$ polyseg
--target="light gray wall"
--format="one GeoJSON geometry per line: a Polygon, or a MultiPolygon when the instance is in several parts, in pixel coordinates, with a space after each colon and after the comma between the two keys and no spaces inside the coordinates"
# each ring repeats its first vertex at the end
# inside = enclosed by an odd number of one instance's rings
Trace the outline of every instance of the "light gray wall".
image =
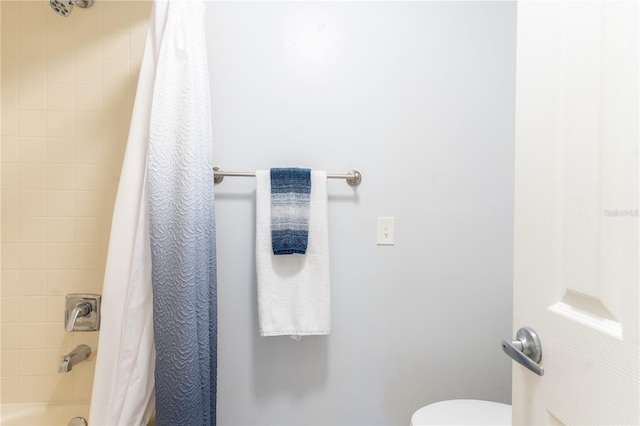
{"type": "Polygon", "coordinates": [[[516,6],[511,2],[212,2],[207,4],[216,164],[226,170],[245,171],[282,166],[300,166],[340,173],[356,168],[363,173],[363,183],[355,191],[342,181],[329,181],[329,211],[333,330],[329,337],[305,337],[299,343],[287,337],[258,337],[254,257],[255,221],[255,180],[228,177],[217,189],[219,344],[218,424],[408,424],[413,411],[428,403],[451,398],[474,398],[510,402],[510,361],[501,351],[500,340],[511,335],[514,99],[516,6]],[[375,246],[376,216],[396,217],[396,245],[391,247],[375,246]]]}

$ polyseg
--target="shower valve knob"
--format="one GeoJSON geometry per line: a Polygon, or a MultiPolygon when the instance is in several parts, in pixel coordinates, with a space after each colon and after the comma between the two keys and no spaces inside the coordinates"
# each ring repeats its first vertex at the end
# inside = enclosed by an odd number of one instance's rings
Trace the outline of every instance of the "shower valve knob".
{"type": "Polygon", "coordinates": [[[65,329],[67,332],[80,331],[97,331],[100,327],[100,318],[101,296],[96,294],[69,294],[66,296],[65,315],[65,329]]]}

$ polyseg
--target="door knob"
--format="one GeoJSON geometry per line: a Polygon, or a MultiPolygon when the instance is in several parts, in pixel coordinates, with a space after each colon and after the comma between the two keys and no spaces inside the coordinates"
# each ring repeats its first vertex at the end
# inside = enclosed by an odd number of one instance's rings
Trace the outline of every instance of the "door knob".
{"type": "Polygon", "coordinates": [[[539,338],[533,329],[528,327],[524,327],[519,329],[516,335],[516,340],[509,341],[507,340],[502,340],[502,347],[504,352],[510,357],[539,376],[544,376],[544,368],[538,364],[542,357],[542,352],[539,338]]]}

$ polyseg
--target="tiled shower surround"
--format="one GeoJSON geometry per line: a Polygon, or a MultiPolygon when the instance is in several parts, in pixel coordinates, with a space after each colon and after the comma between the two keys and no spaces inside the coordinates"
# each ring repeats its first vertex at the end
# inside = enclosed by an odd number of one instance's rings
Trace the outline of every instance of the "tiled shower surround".
{"type": "Polygon", "coordinates": [[[113,207],[132,109],[151,5],[149,1],[120,1],[98,0],[88,9],[74,8],[70,17],[59,17],[45,1],[1,1],[1,65],[2,123],[1,155],[2,183],[1,380],[1,403],[28,402],[84,401],[90,400],[95,357],[74,367],[70,373],[57,374],[59,357],[81,343],[97,348],[98,332],[65,333],[63,324],[64,296],[68,293],[101,293],[102,282],[113,207]]]}

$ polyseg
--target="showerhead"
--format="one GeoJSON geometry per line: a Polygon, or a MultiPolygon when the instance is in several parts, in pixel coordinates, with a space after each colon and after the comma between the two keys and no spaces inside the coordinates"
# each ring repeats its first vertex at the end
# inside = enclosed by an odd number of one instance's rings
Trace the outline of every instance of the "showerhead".
{"type": "Polygon", "coordinates": [[[85,8],[92,6],[93,0],[50,0],[50,5],[53,10],[61,16],[65,17],[69,16],[75,4],[80,7],[85,8]]]}

